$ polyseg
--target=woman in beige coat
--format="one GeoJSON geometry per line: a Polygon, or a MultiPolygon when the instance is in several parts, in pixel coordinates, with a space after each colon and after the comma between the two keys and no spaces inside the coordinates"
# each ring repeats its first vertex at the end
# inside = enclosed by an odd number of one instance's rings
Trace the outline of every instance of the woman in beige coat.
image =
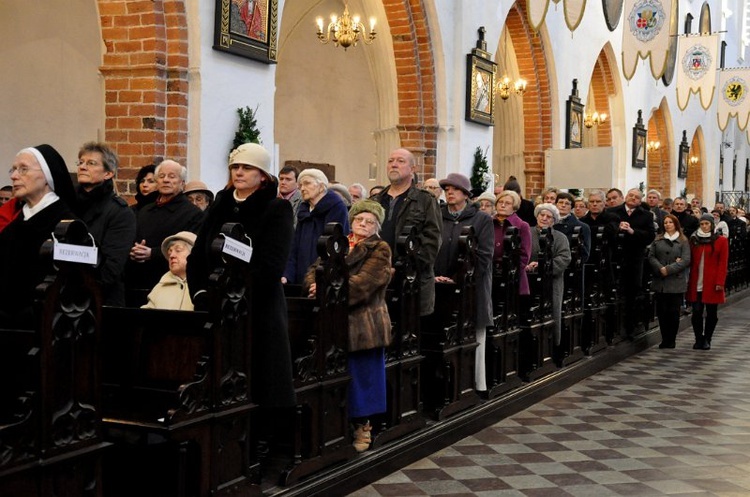
{"type": "Polygon", "coordinates": [[[183,231],[166,238],[161,245],[162,252],[169,265],[169,272],[165,273],[149,294],[147,303],[141,308],[150,308],[176,310],[194,310],[186,278],[187,258],[191,252],[197,236],[191,232],[183,231]]]}
{"type": "MultiPolygon", "coordinates": [[[[370,200],[364,200],[353,204],[349,214],[352,232],[349,236],[349,254],[345,257],[349,272],[349,345],[348,364],[351,381],[348,394],[349,415],[355,428],[353,446],[360,452],[366,450],[371,442],[369,417],[386,412],[385,351],[391,340],[391,324],[385,300],[386,289],[391,277],[391,251],[389,245],[377,235],[385,214],[382,205],[370,200]]],[[[304,282],[309,288],[309,296],[314,298],[316,290],[314,279],[316,263],[308,270],[304,282]]]]}

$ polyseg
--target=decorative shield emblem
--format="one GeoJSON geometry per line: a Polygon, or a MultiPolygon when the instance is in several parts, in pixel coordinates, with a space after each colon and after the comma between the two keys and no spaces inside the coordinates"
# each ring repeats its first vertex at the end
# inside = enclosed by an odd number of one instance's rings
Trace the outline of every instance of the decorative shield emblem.
{"type": "Polygon", "coordinates": [[[722,94],[725,102],[732,107],[737,107],[743,102],[747,95],[747,82],[742,78],[735,76],[725,82],[722,90],[722,94]]]}
{"type": "Polygon", "coordinates": [[[685,73],[687,75],[693,80],[697,80],[703,77],[711,68],[713,61],[710,52],[705,46],[698,44],[687,50],[682,60],[682,66],[685,73]]]}
{"type": "Polygon", "coordinates": [[[628,17],[629,28],[634,37],[642,42],[646,42],[650,41],[656,37],[665,23],[666,17],[662,4],[658,1],[654,0],[640,0],[635,3],[628,17]]]}

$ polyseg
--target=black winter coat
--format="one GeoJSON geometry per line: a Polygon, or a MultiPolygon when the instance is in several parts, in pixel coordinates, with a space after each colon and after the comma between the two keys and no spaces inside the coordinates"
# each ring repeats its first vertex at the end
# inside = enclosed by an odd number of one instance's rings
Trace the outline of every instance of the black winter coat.
{"type": "Polygon", "coordinates": [[[98,279],[101,285],[104,305],[125,306],[124,279],[123,275],[136,232],[135,214],[125,201],[115,194],[112,181],[109,180],[87,192],[78,186],[78,204],[75,209],[76,214],[87,226],[96,241],[99,251],[98,279]]]}
{"type": "Polygon", "coordinates": [[[274,185],[257,191],[239,204],[233,197],[234,188],[219,192],[215,201],[210,207],[205,221],[199,232],[194,248],[188,259],[187,271],[188,285],[193,296],[199,291],[207,289],[210,269],[210,246],[225,222],[241,222],[252,242],[253,251],[250,266],[253,287],[250,300],[252,319],[253,346],[252,351],[252,389],[253,401],[264,407],[289,407],[295,405],[290,344],[289,340],[287,306],[281,279],[289,255],[293,233],[292,207],[288,201],[276,198],[276,190],[274,185]]]}
{"type": "Polygon", "coordinates": [[[129,259],[126,268],[126,285],[131,289],[146,289],[151,290],[165,272],[169,270],[168,263],[161,251],[161,244],[165,238],[181,231],[188,231],[197,233],[203,219],[203,211],[191,203],[184,194],[180,193],[167,203],[161,206],[156,203],[150,203],[137,212],[135,242],[140,242],[145,239],[147,246],[151,248],[151,259],[145,262],[135,262],[129,259]]]}

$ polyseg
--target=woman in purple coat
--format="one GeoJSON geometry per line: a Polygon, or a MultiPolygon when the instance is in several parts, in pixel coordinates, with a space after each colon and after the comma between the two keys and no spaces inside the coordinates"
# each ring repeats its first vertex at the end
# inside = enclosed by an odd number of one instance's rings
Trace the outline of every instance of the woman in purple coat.
{"type": "Polygon", "coordinates": [[[495,204],[496,215],[493,220],[495,239],[493,263],[498,263],[502,261],[503,253],[503,241],[507,228],[511,226],[518,228],[521,243],[520,247],[521,251],[518,270],[519,276],[519,295],[529,295],[529,284],[525,268],[529,263],[531,255],[531,232],[529,224],[521,219],[516,212],[521,204],[521,198],[517,193],[511,190],[505,190],[497,196],[495,204]]]}

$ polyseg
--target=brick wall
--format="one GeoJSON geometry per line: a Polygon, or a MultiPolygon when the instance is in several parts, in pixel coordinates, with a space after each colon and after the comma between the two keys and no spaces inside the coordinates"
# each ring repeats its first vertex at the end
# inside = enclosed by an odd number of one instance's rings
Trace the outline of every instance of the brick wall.
{"type": "Polygon", "coordinates": [[[187,70],[188,66],[186,20],[183,0],[98,0],[103,40],[106,48],[101,69],[105,84],[105,140],[115,148],[121,160],[118,184],[119,191],[124,194],[135,194],[133,179],[142,166],[158,162],[167,157],[185,164],[187,148],[187,97],[188,93],[187,70]]]}
{"type": "Polygon", "coordinates": [[[399,123],[397,127],[400,133],[401,145],[414,153],[419,164],[423,164],[418,173],[421,179],[434,176],[436,171],[437,129],[434,58],[432,52],[428,25],[422,0],[384,0],[383,3],[391,32],[397,77],[399,108],[399,123]]]}

